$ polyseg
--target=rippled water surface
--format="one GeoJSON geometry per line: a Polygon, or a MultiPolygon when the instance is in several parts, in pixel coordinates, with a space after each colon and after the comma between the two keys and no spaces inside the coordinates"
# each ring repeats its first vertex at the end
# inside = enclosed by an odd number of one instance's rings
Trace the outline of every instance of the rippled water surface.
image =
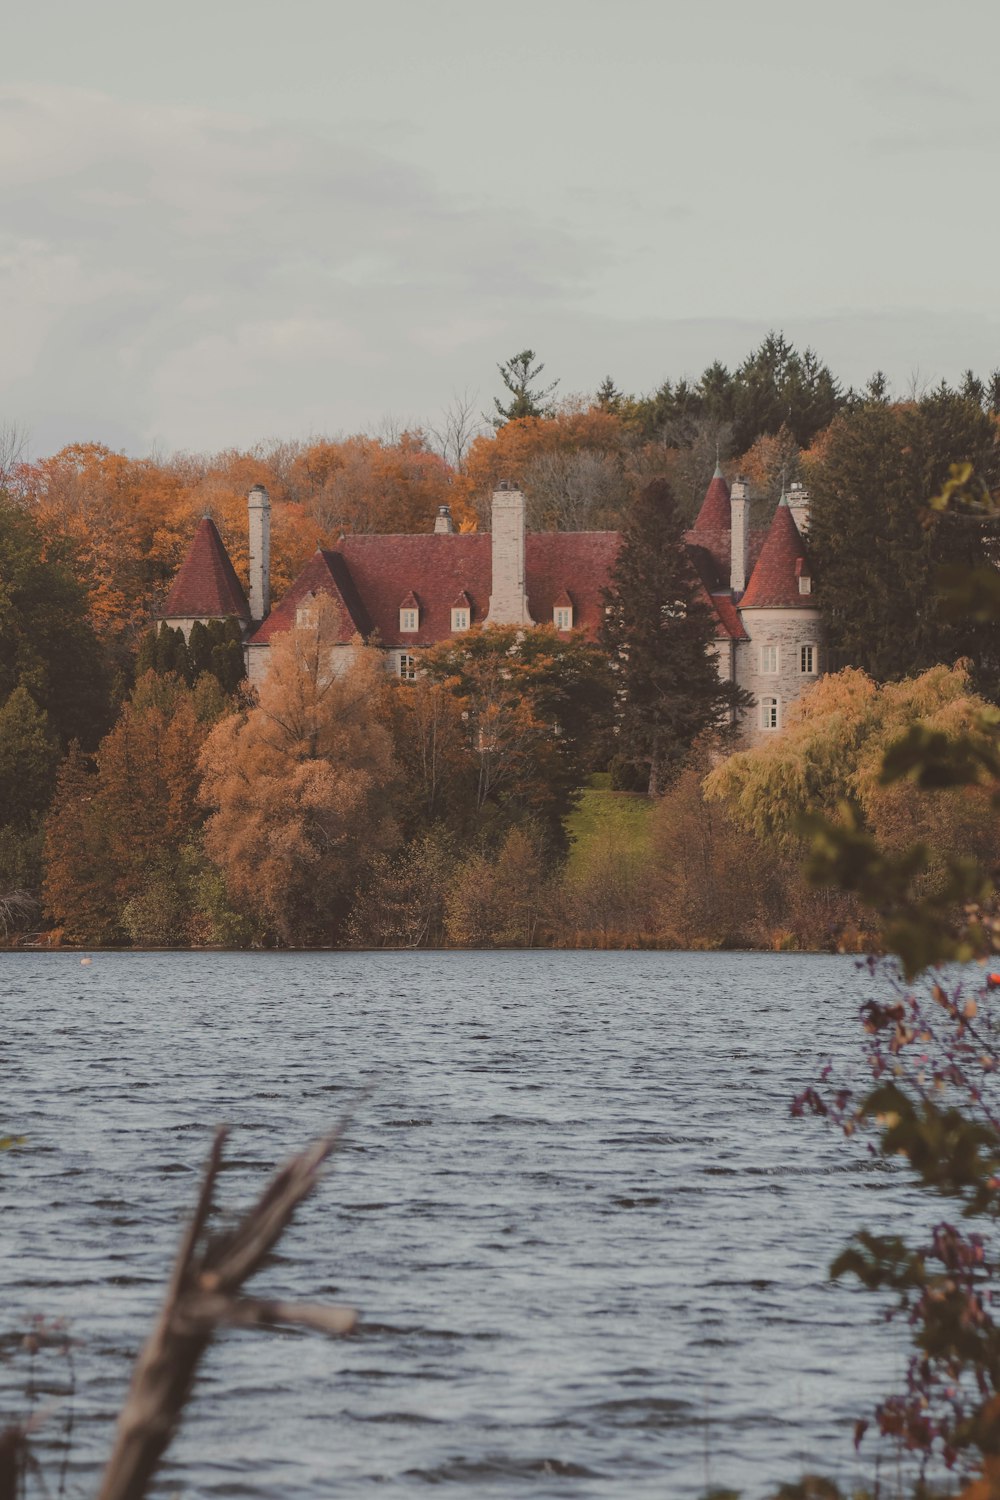
{"type": "MultiPolygon", "coordinates": [[[[34,1313],[70,1317],[79,1343],[70,1492],[90,1493],[135,1352],[150,1324],[216,1121],[234,1126],[222,1194],[235,1207],[255,1193],[274,1164],[338,1118],[368,1084],[333,1172],[254,1285],[260,1293],[349,1302],[363,1313],[359,1334],[339,1343],[308,1334],[228,1333],[214,1348],[158,1492],[194,1496],[422,1495],[436,1484],[453,1496],[685,1498],[724,1484],[761,1496],[770,1484],[818,1468],[848,1483],[872,1479],[872,1458],[852,1454],[852,1422],[901,1375],[906,1333],[878,1326],[870,1297],[826,1279],[830,1258],[855,1225],[898,1226],[916,1207],[906,1184],[817,1123],[791,1121],[788,1102],[830,1052],[857,1067],[856,1005],[873,983],[849,959],[788,955],[454,953],[257,955],[154,954],[11,955],[0,958],[0,1127],[27,1135],[25,1147],[0,1159],[0,1246],[5,1264],[0,1336],[34,1313]]],[[[27,1370],[23,1354],[0,1362],[4,1412],[21,1411],[27,1370]]],[[[53,1354],[35,1371],[56,1390],[65,1370],[53,1354]]]]}

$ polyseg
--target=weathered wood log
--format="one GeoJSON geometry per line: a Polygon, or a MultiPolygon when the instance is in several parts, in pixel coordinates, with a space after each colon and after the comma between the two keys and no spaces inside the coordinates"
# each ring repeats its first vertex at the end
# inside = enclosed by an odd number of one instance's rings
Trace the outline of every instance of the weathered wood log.
{"type": "Polygon", "coordinates": [[[258,1270],[287,1227],[299,1203],[314,1190],[323,1166],[338,1143],[339,1129],[318,1140],[282,1167],[234,1229],[214,1236],[206,1235],[227,1132],[220,1128],[213,1143],[194,1214],[181,1242],[161,1310],[149,1339],[137,1358],[130,1388],[118,1422],[113,1448],[98,1493],[98,1500],[141,1500],[177,1427],[191,1391],[201,1359],[217,1330],[225,1326],[301,1326],[335,1336],[351,1332],[357,1315],[348,1309],[237,1296],[245,1282],[258,1270]]]}

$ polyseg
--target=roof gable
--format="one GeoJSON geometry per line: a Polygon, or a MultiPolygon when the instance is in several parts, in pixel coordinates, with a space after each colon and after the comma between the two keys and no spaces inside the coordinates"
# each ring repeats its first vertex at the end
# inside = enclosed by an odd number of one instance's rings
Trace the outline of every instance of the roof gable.
{"type": "Polygon", "coordinates": [[[371,620],[359,597],[353,581],[342,557],[336,552],[317,549],[277,606],[250,639],[249,645],[268,645],[273,635],[294,627],[299,604],[310,595],[322,593],[334,599],[339,606],[338,644],[346,644],[356,635],[368,636],[372,629],[371,620]]]}
{"type": "Polygon", "coordinates": [[[250,612],[246,597],[214,521],[207,516],[200,521],[187,554],[178,572],[161,612],[162,618],[226,618],[233,616],[249,622],[250,612]]]}

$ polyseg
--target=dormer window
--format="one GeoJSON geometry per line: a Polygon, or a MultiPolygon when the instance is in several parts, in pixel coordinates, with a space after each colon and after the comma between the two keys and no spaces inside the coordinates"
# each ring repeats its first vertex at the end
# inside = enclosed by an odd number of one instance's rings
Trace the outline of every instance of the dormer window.
{"type": "Polygon", "coordinates": [[[796,563],[796,575],[798,583],[798,587],[800,595],[806,595],[811,594],[812,588],[812,581],[808,571],[808,564],[804,558],[799,558],[796,563]]]}
{"type": "Polygon", "coordinates": [[[471,601],[467,593],[463,590],[454,600],[451,607],[451,632],[463,632],[469,630],[471,625],[471,601]]]}
{"type": "Polygon", "coordinates": [[[295,624],[297,629],[316,629],[318,625],[318,615],[317,602],[315,593],[311,593],[300,601],[296,609],[295,624]]]}
{"type": "Polygon", "coordinates": [[[399,612],[399,627],[400,633],[416,633],[419,628],[420,612],[419,603],[414,593],[411,590],[401,602],[399,612]]]}
{"type": "Polygon", "coordinates": [[[574,626],[574,611],[573,602],[568,592],[564,589],[560,596],[555,600],[553,608],[553,623],[557,631],[571,631],[574,626]]]}

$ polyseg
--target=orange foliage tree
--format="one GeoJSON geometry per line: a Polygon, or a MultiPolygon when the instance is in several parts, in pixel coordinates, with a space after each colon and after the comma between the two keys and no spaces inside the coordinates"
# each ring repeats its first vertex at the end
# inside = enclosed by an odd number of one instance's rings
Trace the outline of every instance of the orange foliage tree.
{"type": "Polygon", "coordinates": [[[439,505],[452,505],[457,525],[469,519],[463,490],[455,488],[455,473],[442,457],[430,449],[421,433],[404,432],[395,443],[357,434],[340,442],[318,441],[303,450],[289,467],[289,483],[317,527],[332,540],[339,532],[424,532],[432,529],[439,505]]]}
{"type": "MultiPolygon", "coordinates": [[[[549,417],[524,417],[507,422],[492,435],[479,435],[470,445],[462,475],[456,477],[454,488],[463,495],[469,512],[482,520],[488,516],[490,497],[501,479],[510,479],[520,483],[531,500],[530,471],[543,459],[563,458],[583,453],[621,457],[632,445],[631,430],[620,415],[594,406],[584,407],[566,404],[549,417]]],[[[560,524],[557,515],[550,518],[550,523],[560,524]]]]}
{"type": "Polygon", "coordinates": [[[323,601],[315,625],[284,631],[272,645],[270,666],[255,707],[221,720],[204,746],[202,799],[211,812],[205,834],[205,848],[224,874],[230,898],[238,908],[262,923],[280,942],[292,946],[329,944],[339,933],[355,890],[378,855],[393,847],[398,835],[393,810],[396,771],[380,701],[388,687],[379,655],[356,642],[351,663],[340,672],[330,645],[334,617],[323,601]]]}

